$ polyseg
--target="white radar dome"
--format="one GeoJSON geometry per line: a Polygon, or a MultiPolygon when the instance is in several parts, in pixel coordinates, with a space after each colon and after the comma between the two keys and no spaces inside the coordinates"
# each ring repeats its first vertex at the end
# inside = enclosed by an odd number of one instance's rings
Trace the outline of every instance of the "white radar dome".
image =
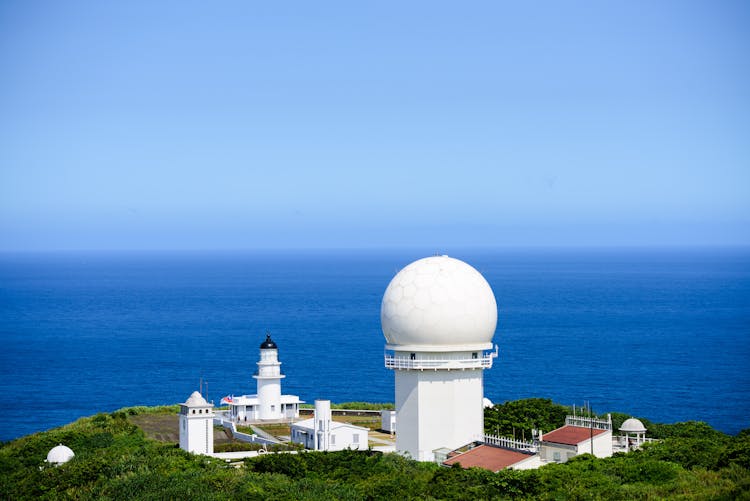
{"type": "Polygon", "coordinates": [[[52,448],[48,453],[47,458],[47,462],[54,465],[59,465],[67,462],[74,457],[74,452],[68,447],[64,445],[60,444],[52,448]]]}
{"type": "Polygon", "coordinates": [[[478,271],[463,261],[446,256],[435,256],[418,260],[403,268],[390,282],[384,294],[381,307],[381,326],[387,342],[387,348],[399,351],[432,351],[437,352],[483,350],[492,348],[492,340],[497,324],[497,307],[494,295],[488,283],[478,271]]]}

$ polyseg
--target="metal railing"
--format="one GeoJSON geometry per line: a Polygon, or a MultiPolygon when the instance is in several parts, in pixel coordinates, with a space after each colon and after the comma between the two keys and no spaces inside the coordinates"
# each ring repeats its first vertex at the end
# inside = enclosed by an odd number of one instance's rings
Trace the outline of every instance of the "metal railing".
{"type": "Polygon", "coordinates": [[[535,453],[539,447],[533,442],[529,442],[512,438],[489,435],[486,434],[482,436],[481,441],[486,444],[493,445],[506,448],[535,453]]]}
{"type": "Polygon", "coordinates": [[[391,369],[416,369],[420,370],[457,369],[488,369],[492,367],[493,360],[497,355],[494,353],[482,353],[481,356],[460,358],[427,358],[422,356],[414,358],[385,354],[384,359],[386,368],[391,369]]]}
{"type": "Polygon", "coordinates": [[[567,425],[588,428],[607,430],[612,430],[611,415],[608,414],[607,419],[602,419],[590,417],[574,416],[566,416],[565,424],[567,425]]]}

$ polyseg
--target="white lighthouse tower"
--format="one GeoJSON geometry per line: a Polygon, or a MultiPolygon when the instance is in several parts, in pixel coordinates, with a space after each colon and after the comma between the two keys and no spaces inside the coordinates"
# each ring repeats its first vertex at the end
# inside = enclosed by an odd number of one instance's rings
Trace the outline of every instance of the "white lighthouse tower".
{"type": "Polygon", "coordinates": [[[260,361],[257,362],[258,368],[257,374],[253,376],[257,381],[257,396],[259,404],[258,418],[262,420],[277,419],[284,417],[281,408],[281,379],[285,377],[280,371],[281,362],[278,361],[278,347],[268,334],[266,339],[260,346],[260,361]]]}
{"type": "Polygon", "coordinates": [[[381,326],[386,339],[385,367],[395,370],[396,434],[396,449],[420,461],[432,461],[436,450],[444,448],[455,449],[480,438],[483,434],[483,370],[491,367],[498,350],[492,341],[497,322],[497,307],[491,287],[478,271],[462,261],[446,256],[433,256],[416,261],[403,268],[390,282],[383,297],[381,309],[381,326]]]}

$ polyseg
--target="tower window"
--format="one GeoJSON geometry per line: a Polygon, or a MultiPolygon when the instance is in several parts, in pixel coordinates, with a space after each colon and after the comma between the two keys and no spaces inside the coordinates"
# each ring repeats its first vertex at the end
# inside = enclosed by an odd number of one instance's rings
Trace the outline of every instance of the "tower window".
{"type": "Polygon", "coordinates": [[[475,352],[473,353],[472,354],[472,359],[476,359],[478,358],[478,354],[475,352]]]}
{"type": "Polygon", "coordinates": [[[410,355],[410,359],[413,360],[415,360],[416,356],[416,354],[415,353],[411,353],[410,355]]]}

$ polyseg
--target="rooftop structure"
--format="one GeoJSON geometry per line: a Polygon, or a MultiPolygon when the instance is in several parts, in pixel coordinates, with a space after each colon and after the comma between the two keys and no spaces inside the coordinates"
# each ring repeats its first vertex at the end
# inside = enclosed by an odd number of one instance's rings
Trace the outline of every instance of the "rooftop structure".
{"type": "Polygon", "coordinates": [[[623,422],[619,429],[621,435],[615,438],[614,448],[618,451],[625,451],[634,450],[640,448],[644,443],[654,441],[645,437],[647,429],[641,421],[635,418],[629,418],[623,422]]]}

